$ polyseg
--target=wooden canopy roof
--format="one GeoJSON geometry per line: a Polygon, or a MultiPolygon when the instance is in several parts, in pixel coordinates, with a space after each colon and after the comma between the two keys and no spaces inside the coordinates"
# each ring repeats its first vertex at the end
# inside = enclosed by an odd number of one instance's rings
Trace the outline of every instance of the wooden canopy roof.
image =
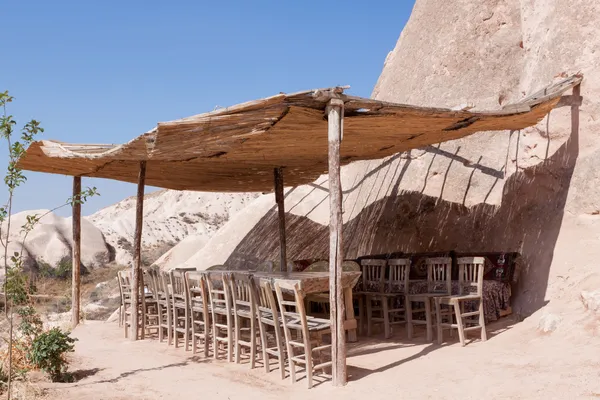
{"type": "Polygon", "coordinates": [[[135,183],[138,179],[139,161],[147,161],[146,181],[148,185],[172,189],[227,192],[271,191],[273,187],[273,168],[284,167],[286,186],[295,186],[312,182],[327,171],[328,161],[326,107],[331,97],[344,100],[343,138],[341,146],[341,165],[358,160],[377,159],[411,149],[464,137],[479,131],[516,130],[536,124],[557,104],[563,92],[581,82],[580,76],[572,76],[501,110],[485,112],[418,107],[344,95],[342,87],[307,91],[291,94],[282,94],[187,118],[158,124],[156,128],[123,145],[70,144],[47,140],[32,143],[18,165],[26,170],[75,176],[99,177],[135,183]]]}

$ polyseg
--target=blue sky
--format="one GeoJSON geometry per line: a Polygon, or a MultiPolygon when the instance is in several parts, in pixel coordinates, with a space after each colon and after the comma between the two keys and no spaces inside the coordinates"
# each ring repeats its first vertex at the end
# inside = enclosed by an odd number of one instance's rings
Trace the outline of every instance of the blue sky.
{"type": "MultiPolygon", "coordinates": [[[[385,56],[392,50],[415,1],[380,1],[371,5],[363,1],[220,1],[80,1],[14,0],[4,2],[0,11],[3,25],[2,58],[0,65],[0,91],[9,90],[16,100],[7,111],[15,116],[20,126],[33,117],[40,120],[45,130],[42,138],[84,143],[122,143],[154,127],[157,123],[213,110],[217,106],[226,106],[279,93],[337,85],[351,85],[351,94],[369,97],[381,70],[385,56]]],[[[16,194],[15,211],[57,207],[71,195],[72,177],[27,172],[28,181],[16,194]]],[[[107,180],[83,178],[83,186],[97,186],[101,196],[84,205],[85,215],[135,194],[135,185],[107,180]]],[[[0,147],[2,169],[6,164],[6,146],[3,142],[0,147]]],[[[0,203],[7,197],[5,191],[0,191],[0,203]]],[[[65,208],[60,214],[69,216],[70,210],[65,208]]]]}

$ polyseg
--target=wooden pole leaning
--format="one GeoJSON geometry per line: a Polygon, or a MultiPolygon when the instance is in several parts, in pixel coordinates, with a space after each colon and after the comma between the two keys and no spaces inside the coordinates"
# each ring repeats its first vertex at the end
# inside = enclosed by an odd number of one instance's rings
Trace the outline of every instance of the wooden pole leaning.
{"type": "MultiPolygon", "coordinates": [[[[139,306],[141,297],[143,294],[141,263],[141,241],[143,217],[143,208],[145,184],[146,166],[146,161],[141,161],[139,170],[138,181],[136,205],[136,220],[134,238],[134,257],[132,266],[131,295],[131,325],[132,335],[130,335],[132,340],[137,340],[138,336],[139,306]]],[[[144,321],[142,318],[142,333],[141,338],[144,339],[144,321]]]]}
{"type": "Polygon", "coordinates": [[[332,382],[334,386],[342,386],[346,384],[346,345],[344,324],[345,318],[345,309],[342,284],[342,264],[343,260],[342,249],[342,192],[340,174],[340,145],[343,133],[343,116],[344,104],[341,99],[334,98],[329,101],[327,109],[328,119],[328,148],[330,215],[330,254],[329,258],[330,286],[330,312],[332,347],[332,382]]]}
{"type": "Polygon", "coordinates": [[[71,320],[72,324],[72,328],[74,328],[80,323],[80,287],[81,283],[80,279],[81,263],[81,180],[81,176],[74,176],[73,181],[72,206],[72,264],[72,308],[71,306],[72,316],[71,320]]]}
{"type": "Polygon", "coordinates": [[[280,271],[284,272],[288,271],[286,250],[286,225],[285,216],[284,193],[284,189],[283,168],[279,167],[274,169],[274,182],[276,203],[278,207],[279,235],[280,241],[280,271]]]}

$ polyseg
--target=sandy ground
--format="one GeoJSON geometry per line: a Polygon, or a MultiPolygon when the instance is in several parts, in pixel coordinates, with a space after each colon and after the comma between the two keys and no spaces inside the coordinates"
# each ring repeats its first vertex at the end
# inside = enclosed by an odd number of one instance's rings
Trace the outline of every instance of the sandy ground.
{"type": "Polygon", "coordinates": [[[350,345],[348,358],[350,381],[345,388],[333,388],[327,380],[309,391],[304,380],[292,385],[290,379],[280,380],[278,370],[267,375],[261,367],[251,370],[244,364],[237,365],[203,358],[154,340],[132,342],[123,338],[121,329],[115,323],[87,322],[73,332],[79,339],[73,359],[72,370],[85,377],[72,384],[45,384],[46,398],[51,399],[187,399],[199,398],[232,400],[273,399],[304,399],[309,395],[332,400],[341,399],[397,398],[410,399],[575,399],[600,398],[600,346],[593,330],[581,328],[578,333],[541,335],[526,323],[514,325],[507,319],[489,327],[491,338],[486,342],[474,341],[463,348],[454,342],[441,346],[423,343],[422,336],[413,342],[407,342],[403,331],[399,331],[391,340],[360,338],[359,342],[350,345]]]}

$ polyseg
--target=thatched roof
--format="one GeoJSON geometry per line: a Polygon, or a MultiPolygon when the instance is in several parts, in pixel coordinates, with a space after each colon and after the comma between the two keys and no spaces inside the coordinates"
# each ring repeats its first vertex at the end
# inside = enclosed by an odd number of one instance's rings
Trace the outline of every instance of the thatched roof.
{"type": "Polygon", "coordinates": [[[284,167],[285,186],[293,186],[310,183],[327,171],[328,159],[326,108],[329,98],[343,98],[345,113],[341,151],[341,163],[346,164],[356,160],[377,159],[415,148],[464,137],[479,131],[516,130],[537,124],[557,103],[562,93],[580,82],[582,78],[574,76],[498,111],[480,112],[409,106],[344,95],[343,88],[320,89],[292,94],[284,94],[178,120],[158,124],[156,128],[122,145],[98,145],[70,144],[46,140],[32,143],[19,165],[27,170],[76,176],[98,177],[137,183],[140,160],[147,160],[146,181],[148,185],[172,189],[227,192],[240,191],[271,191],[273,187],[273,168],[284,167]]]}

